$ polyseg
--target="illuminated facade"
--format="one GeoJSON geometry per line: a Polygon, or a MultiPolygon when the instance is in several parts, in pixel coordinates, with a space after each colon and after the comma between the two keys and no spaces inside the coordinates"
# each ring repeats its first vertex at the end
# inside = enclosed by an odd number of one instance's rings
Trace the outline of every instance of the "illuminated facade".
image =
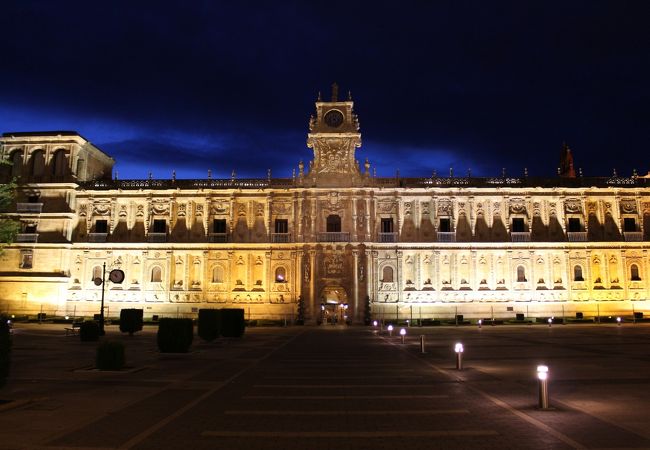
{"type": "Polygon", "coordinates": [[[106,283],[105,297],[109,315],[118,315],[121,308],[143,308],[146,315],[194,314],[201,307],[243,306],[249,318],[295,319],[301,297],[307,322],[346,317],[357,324],[369,316],[386,318],[481,317],[513,317],[517,312],[539,317],[579,311],[643,311],[650,296],[648,246],[650,230],[650,186],[646,177],[576,177],[566,149],[559,175],[551,178],[507,177],[480,178],[472,177],[380,178],[372,176],[368,161],[360,166],[354,154],[362,142],[352,100],[338,101],[335,91],[331,101],[316,101],[316,113],[310,120],[307,144],[315,154],[306,168],[301,161],[295,176],[287,179],[111,180],[113,160],[75,132],[33,133],[5,133],[0,141],[2,157],[14,164],[1,176],[19,181],[16,201],[6,215],[21,220],[23,228],[15,244],[5,247],[0,272],[0,311],[21,314],[90,315],[98,311],[102,287],[94,284],[103,267],[123,269],[127,277],[123,284],[106,283]]]}

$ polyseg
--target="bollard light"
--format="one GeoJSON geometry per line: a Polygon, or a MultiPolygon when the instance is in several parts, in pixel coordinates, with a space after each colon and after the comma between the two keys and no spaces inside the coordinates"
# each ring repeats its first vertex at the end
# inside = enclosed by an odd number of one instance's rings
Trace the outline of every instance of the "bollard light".
{"type": "Polygon", "coordinates": [[[616,320],[619,327],[621,325],[621,321],[622,321],[621,317],[617,317],[616,320]]]}
{"type": "Polygon", "coordinates": [[[421,354],[424,354],[425,352],[425,335],[420,335],[420,344],[421,354]]]}
{"type": "Polygon", "coordinates": [[[539,409],[548,409],[548,375],[549,371],[548,366],[544,365],[537,365],[537,375],[539,382],[539,409]]]}
{"type": "Polygon", "coordinates": [[[454,349],[456,353],[456,369],[458,370],[462,370],[462,357],[464,349],[463,344],[461,343],[456,343],[454,349]]]}
{"type": "Polygon", "coordinates": [[[389,335],[392,336],[393,327],[391,323],[389,326],[388,324],[387,330],[389,331],[389,335]]]}
{"type": "Polygon", "coordinates": [[[405,342],[406,329],[402,328],[400,329],[401,343],[404,344],[405,342]]]}
{"type": "Polygon", "coordinates": [[[67,314],[65,317],[65,320],[69,320],[69,316],[67,314]]]}
{"type": "Polygon", "coordinates": [[[548,324],[549,328],[552,326],[553,318],[549,318],[548,320],[548,324]]]}
{"type": "Polygon", "coordinates": [[[376,320],[374,321],[373,322],[373,326],[376,327],[377,327],[378,323],[376,320]]]}
{"type": "Polygon", "coordinates": [[[478,322],[478,327],[481,328],[482,328],[482,319],[479,319],[478,322]]]}

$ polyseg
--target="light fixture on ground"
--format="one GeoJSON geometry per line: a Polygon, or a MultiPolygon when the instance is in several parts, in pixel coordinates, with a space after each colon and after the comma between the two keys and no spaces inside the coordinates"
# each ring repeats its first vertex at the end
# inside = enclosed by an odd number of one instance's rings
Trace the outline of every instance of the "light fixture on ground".
{"type": "Polygon", "coordinates": [[[401,343],[404,344],[405,342],[406,329],[402,328],[400,329],[401,343]]]}
{"type": "Polygon", "coordinates": [[[389,332],[389,336],[392,336],[393,327],[392,324],[389,324],[387,328],[388,332],[389,332]]]}
{"type": "Polygon", "coordinates": [[[544,365],[537,365],[537,374],[539,385],[539,409],[548,409],[548,377],[549,371],[548,366],[544,365]]]}
{"type": "Polygon", "coordinates": [[[482,321],[480,318],[477,323],[478,323],[478,328],[482,328],[482,321]]]}
{"type": "Polygon", "coordinates": [[[617,317],[616,319],[618,326],[620,326],[622,321],[621,317],[617,317]]]}
{"type": "Polygon", "coordinates": [[[456,343],[454,348],[456,355],[456,369],[458,370],[462,370],[462,357],[464,350],[463,344],[461,343],[456,343]]]}
{"type": "Polygon", "coordinates": [[[548,324],[549,328],[552,326],[553,318],[548,318],[548,324]]]}

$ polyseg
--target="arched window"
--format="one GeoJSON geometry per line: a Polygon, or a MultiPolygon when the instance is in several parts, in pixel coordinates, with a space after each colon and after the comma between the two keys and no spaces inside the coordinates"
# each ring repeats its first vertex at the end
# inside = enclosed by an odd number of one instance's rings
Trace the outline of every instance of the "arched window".
{"type": "Polygon", "coordinates": [[[631,281],[640,281],[641,279],[639,275],[639,269],[637,265],[636,264],[632,264],[630,267],[630,277],[631,281]]]}
{"type": "Polygon", "coordinates": [[[582,268],[580,265],[576,265],[573,269],[574,275],[574,281],[584,281],[583,275],[582,268]]]}
{"type": "Polygon", "coordinates": [[[517,282],[525,282],[527,281],[525,271],[525,267],[521,265],[517,267],[517,282]]]}
{"type": "Polygon", "coordinates": [[[278,282],[286,282],[286,271],[284,267],[281,266],[276,268],[275,273],[275,281],[278,282]]]}
{"type": "Polygon", "coordinates": [[[102,278],[102,266],[94,266],[92,272],[92,276],[91,280],[93,280],[93,281],[97,278],[102,278]]]}
{"type": "Polygon", "coordinates": [[[382,282],[392,282],[394,281],[393,272],[393,268],[390,266],[386,266],[383,268],[382,275],[382,282]]]}
{"type": "Polygon", "coordinates": [[[35,177],[43,176],[45,169],[45,158],[43,150],[37,150],[32,153],[31,158],[30,174],[35,177]]]}
{"type": "Polygon", "coordinates": [[[224,272],[222,267],[220,266],[216,266],[213,268],[212,275],[212,282],[215,283],[223,283],[224,279],[224,272]]]}
{"type": "Polygon", "coordinates": [[[341,232],[341,220],[340,216],[336,215],[329,215],[326,220],[326,231],[329,232],[341,232]]]}
{"type": "Polygon", "coordinates": [[[66,173],[66,163],[65,150],[59,148],[53,155],[51,168],[53,176],[58,177],[64,176],[66,173]]]}
{"type": "Polygon", "coordinates": [[[11,155],[11,162],[12,166],[11,171],[11,176],[16,177],[20,176],[22,172],[23,162],[23,150],[15,150],[11,155]]]}
{"type": "Polygon", "coordinates": [[[154,266],[151,271],[151,282],[162,282],[162,271],[160,267],[158,266],[154,266]]]}

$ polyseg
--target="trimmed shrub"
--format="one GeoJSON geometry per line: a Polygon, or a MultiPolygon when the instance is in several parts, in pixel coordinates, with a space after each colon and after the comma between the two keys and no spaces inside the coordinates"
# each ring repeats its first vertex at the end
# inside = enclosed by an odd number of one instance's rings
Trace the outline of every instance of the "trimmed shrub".
{"type": "Polygon", "coordinates": [[[198,322],[198,327],[197,332],[199,337],[204,340],[210,342],[218,338],[220,334],[220,317],[217,309],[199,309],[198,322]]]}
{"type": "Polygon", "coordinates": [[[82,322],[79,329],[79,335],[81,341],[95,341],[99,340],[100,332],[99,324],[96,321],[90,320],[82,322]]]}
{"type": "Polygon", "coordinates": [[[193,323],[191,319],[173,318],[161,318],[159,321],[159,326],[157,334],[157,342],[159,350],[164,353],[187,353],[193,340],[193,323]]]}
{"type": "Polygon", "coordinates": [[[9,374],[10,367],[11,349],[12,343],[10,331],[10,325],[6,316],[0,316],[0,387],[3,387],[9,374]]]}
{"type": "Polygon", "coordinates": [[[244,309],[234,308],[226,308],[218,310],[221,317],[221,335],[225,337],[242,337],[245,329],[244,309]]]}
{"type": "Polygon", "coordinates": [[[121,332],[127,332],[131,335],[138,331],[141,331],[143,327],[143,309],[122,309],[120,312],[120,321],[119,323],[121,332]]]}
{"type": "Polygon", "coordinates": [[[125,364],[125,348],[122,342],[104,341],[97,347],[96,360],[96,367],[100,370],[121,370],[125,364]]]}

